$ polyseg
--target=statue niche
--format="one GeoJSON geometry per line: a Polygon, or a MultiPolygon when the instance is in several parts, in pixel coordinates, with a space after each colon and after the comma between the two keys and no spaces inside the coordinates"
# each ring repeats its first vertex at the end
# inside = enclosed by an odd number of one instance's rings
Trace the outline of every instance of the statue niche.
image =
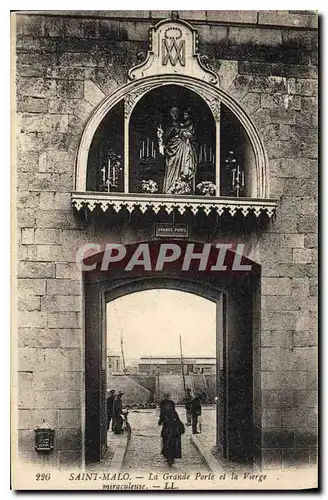
{"type": "Polygon", "coordinates": [[[93,191],[114,192],[123,192],[124,188],[124,125],[124,102],[122,100],[107,114],[99,126],[93,138],[90,149],[88,158],[87,179],[87,190],[93,191]]]}
{"type": "Polygon", "coordinates": [[[165,172],[163,184],[163,194],[192,194],[195,190],[195,179],[198,162],[198,151],[195,133],[195,128],[188,110],[183,112],[183,123],[180,119],[178,107],[173,107],[170,111],[171,124],[165,132],[159,126],[157,133],[159,140],[159,151],[164,156],[165,164],[165,172]]]}
{"type": "Polygon", "coordinates": [[[137,104],[130,119],[130,192],[159,193],[175,195],[214,194],[215,190],[215,126],[213,117],[206,103],[196,94],[182,87],[174,85],[169,85],[158,88],[147,93],[137,104]]]}

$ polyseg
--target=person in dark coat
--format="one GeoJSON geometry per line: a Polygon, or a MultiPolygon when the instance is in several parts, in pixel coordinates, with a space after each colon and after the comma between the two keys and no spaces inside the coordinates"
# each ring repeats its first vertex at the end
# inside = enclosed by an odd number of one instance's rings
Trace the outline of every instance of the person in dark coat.
{"type": "Polygon", "coordinates": [[[115,434],[121,434],[123,431],[123,421],[122,412],[123,408],[122,397],[124,393],[120,391],[119,392],[115,397],[113,403],[113,430],[115,434]]]}
{"type": "Polygon", "coordinates": [[[174,409],[168,409],[160,414],[160,418],[158,424],[163,426],[161,431],[162,443],[162,448],[161,453],[166,459],[169,466],[173,466],[174,460],[182,457],[181,446],[181,436],[185,431],[184,426],[179,417],[177,413],[174,409]]]}
{"type": "Polygon", "coordinates": [[[193,400],[191,404],[192,427],[192,433],[194,434],[198,434],[197,427],[198,419],[201,415],[201,403],[200,396],[196,395],[193,400]]]}
{"type": "Polygon", "coordinates": [[[115,397],[115,389],[114,391],[113,389],[109,391],[107,399],[107,431],[109,430],[110,424],[113,417],[113,404],[115,397]]]}

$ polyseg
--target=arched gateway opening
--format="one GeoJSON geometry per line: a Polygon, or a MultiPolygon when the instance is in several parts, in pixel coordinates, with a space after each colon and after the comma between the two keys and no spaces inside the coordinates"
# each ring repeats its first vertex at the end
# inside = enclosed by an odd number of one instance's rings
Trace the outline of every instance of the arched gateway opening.
{"type": "MultiPolygon", "coordinates": [[[[180,271],[178,264],[163,270],[146,271],[137,267],[130,271],[116,268],[101,271],[100,266],[93,270],[85,273],[85,394],[86,398],[85,431],[85,463],[100,461],[105,455],[107,448],[107,426],[106,403],[107,377],[107,349],[110,349],[110,336],[107,343],[108,323],[116,310],[111,305],[120,298],[146,291],[172,290],[201,297],[206,301],[210,301],[215,311],[215,395],[215,405],[216,420],[214,437],[210,447],[224,460],[251,463],[256,450],[253,441],[253,417],[256,399],[253,395],[253,381],[256,374],[258,354],[257,350],[259,330],[259,315],[257,303],[260,267],[242,256],[241,263],[250,265],[246,272],[238,272],[228,263],[234,261],[237,254],[228,250],[225,261],[228,272],[212,271],[208,265],[201,271],[195,267],[187,271],[180,271]]],[[[160,242],[154,241],[149,243],[150,253],[157,251],[160,242]]],[[[216,246],[210,245],[209,262],[215,262],[214,254],[216,246]]],[[[102,262],[103,254],[97,254],[91,258],[98,263],[102,262]]],[[[129,244],[128,253],[138,246],[129,244]]],[[[203,339],[200,325],[199,334],[199,342],[203,339]]],[[[199,309],[199,324],[203,323],[199,309]]],[[[128,316],[132,311],[125,311],[128,316]]]]}

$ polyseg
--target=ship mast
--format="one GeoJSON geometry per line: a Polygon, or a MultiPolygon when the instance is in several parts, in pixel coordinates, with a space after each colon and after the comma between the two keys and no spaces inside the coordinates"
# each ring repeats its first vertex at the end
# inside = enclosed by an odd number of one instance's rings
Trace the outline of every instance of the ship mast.
{"type": "Polygon", "coordinates": [[[186,386],[185,379],[184,366],[183,359],[182,348],[182,344],[181,335],[179,335],[180,349],[181,363],[181,367],[183,382],[184,392],[186,397],[186,386]]]}
{"type": "Polygon", "coordinates": [[[121,352],[123,368],[123,372],[125,375],[126,371],[125,358],[124,354],[123,341],[123,333],[121,330],[121,337],[120,335],[121,345],[121,352]]]}

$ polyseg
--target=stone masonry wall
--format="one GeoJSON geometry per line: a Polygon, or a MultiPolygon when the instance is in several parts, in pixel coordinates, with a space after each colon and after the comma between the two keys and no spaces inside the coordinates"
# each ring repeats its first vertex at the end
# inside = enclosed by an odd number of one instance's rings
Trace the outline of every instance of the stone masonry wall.
{"type": "MultiPolygon", "coordinates": [[[[136,63],[137,53],[147,50],[148,28],[152,23],[168,16],[169,12],[118,11],[76,16],[19,14],[16,18],[17,159],[18,281],[19,302],[18,333],[19,446],[22,458],[38,461],[34,448],[34,428],[45,418],[56,430],[55,450],[50,459],[53,464],[61,467],[82,462],[84,399],[83,374],[84,370],[83,291],[81,276],[74,263],[76,250],[86,242],[128,242],[144,239],[145,235],[126,224],[109,230],[87,225],[74,217],[70,199],[74,187],[75,159],[82,131],[93,109],[104,97],[126,82],[127,70],[136,63]]],[[[316,457],[316,397],[317,207],[317,46],[316,15],[312,12],[266,12],[190,11],[180,13],[181,18],[188,20],[198,29],[201,53],[207,54],[221,78],[222,87],[243,106],[262,135],[269,159],[271,197],[279,199],[277,218],[263,231],[247,236],[251,246],[250,258],[262,265],[261,329],[254,361],[254,390],[256,435],[255,452],[257,466],[266,468],[307,464],[316,457]]]]}

